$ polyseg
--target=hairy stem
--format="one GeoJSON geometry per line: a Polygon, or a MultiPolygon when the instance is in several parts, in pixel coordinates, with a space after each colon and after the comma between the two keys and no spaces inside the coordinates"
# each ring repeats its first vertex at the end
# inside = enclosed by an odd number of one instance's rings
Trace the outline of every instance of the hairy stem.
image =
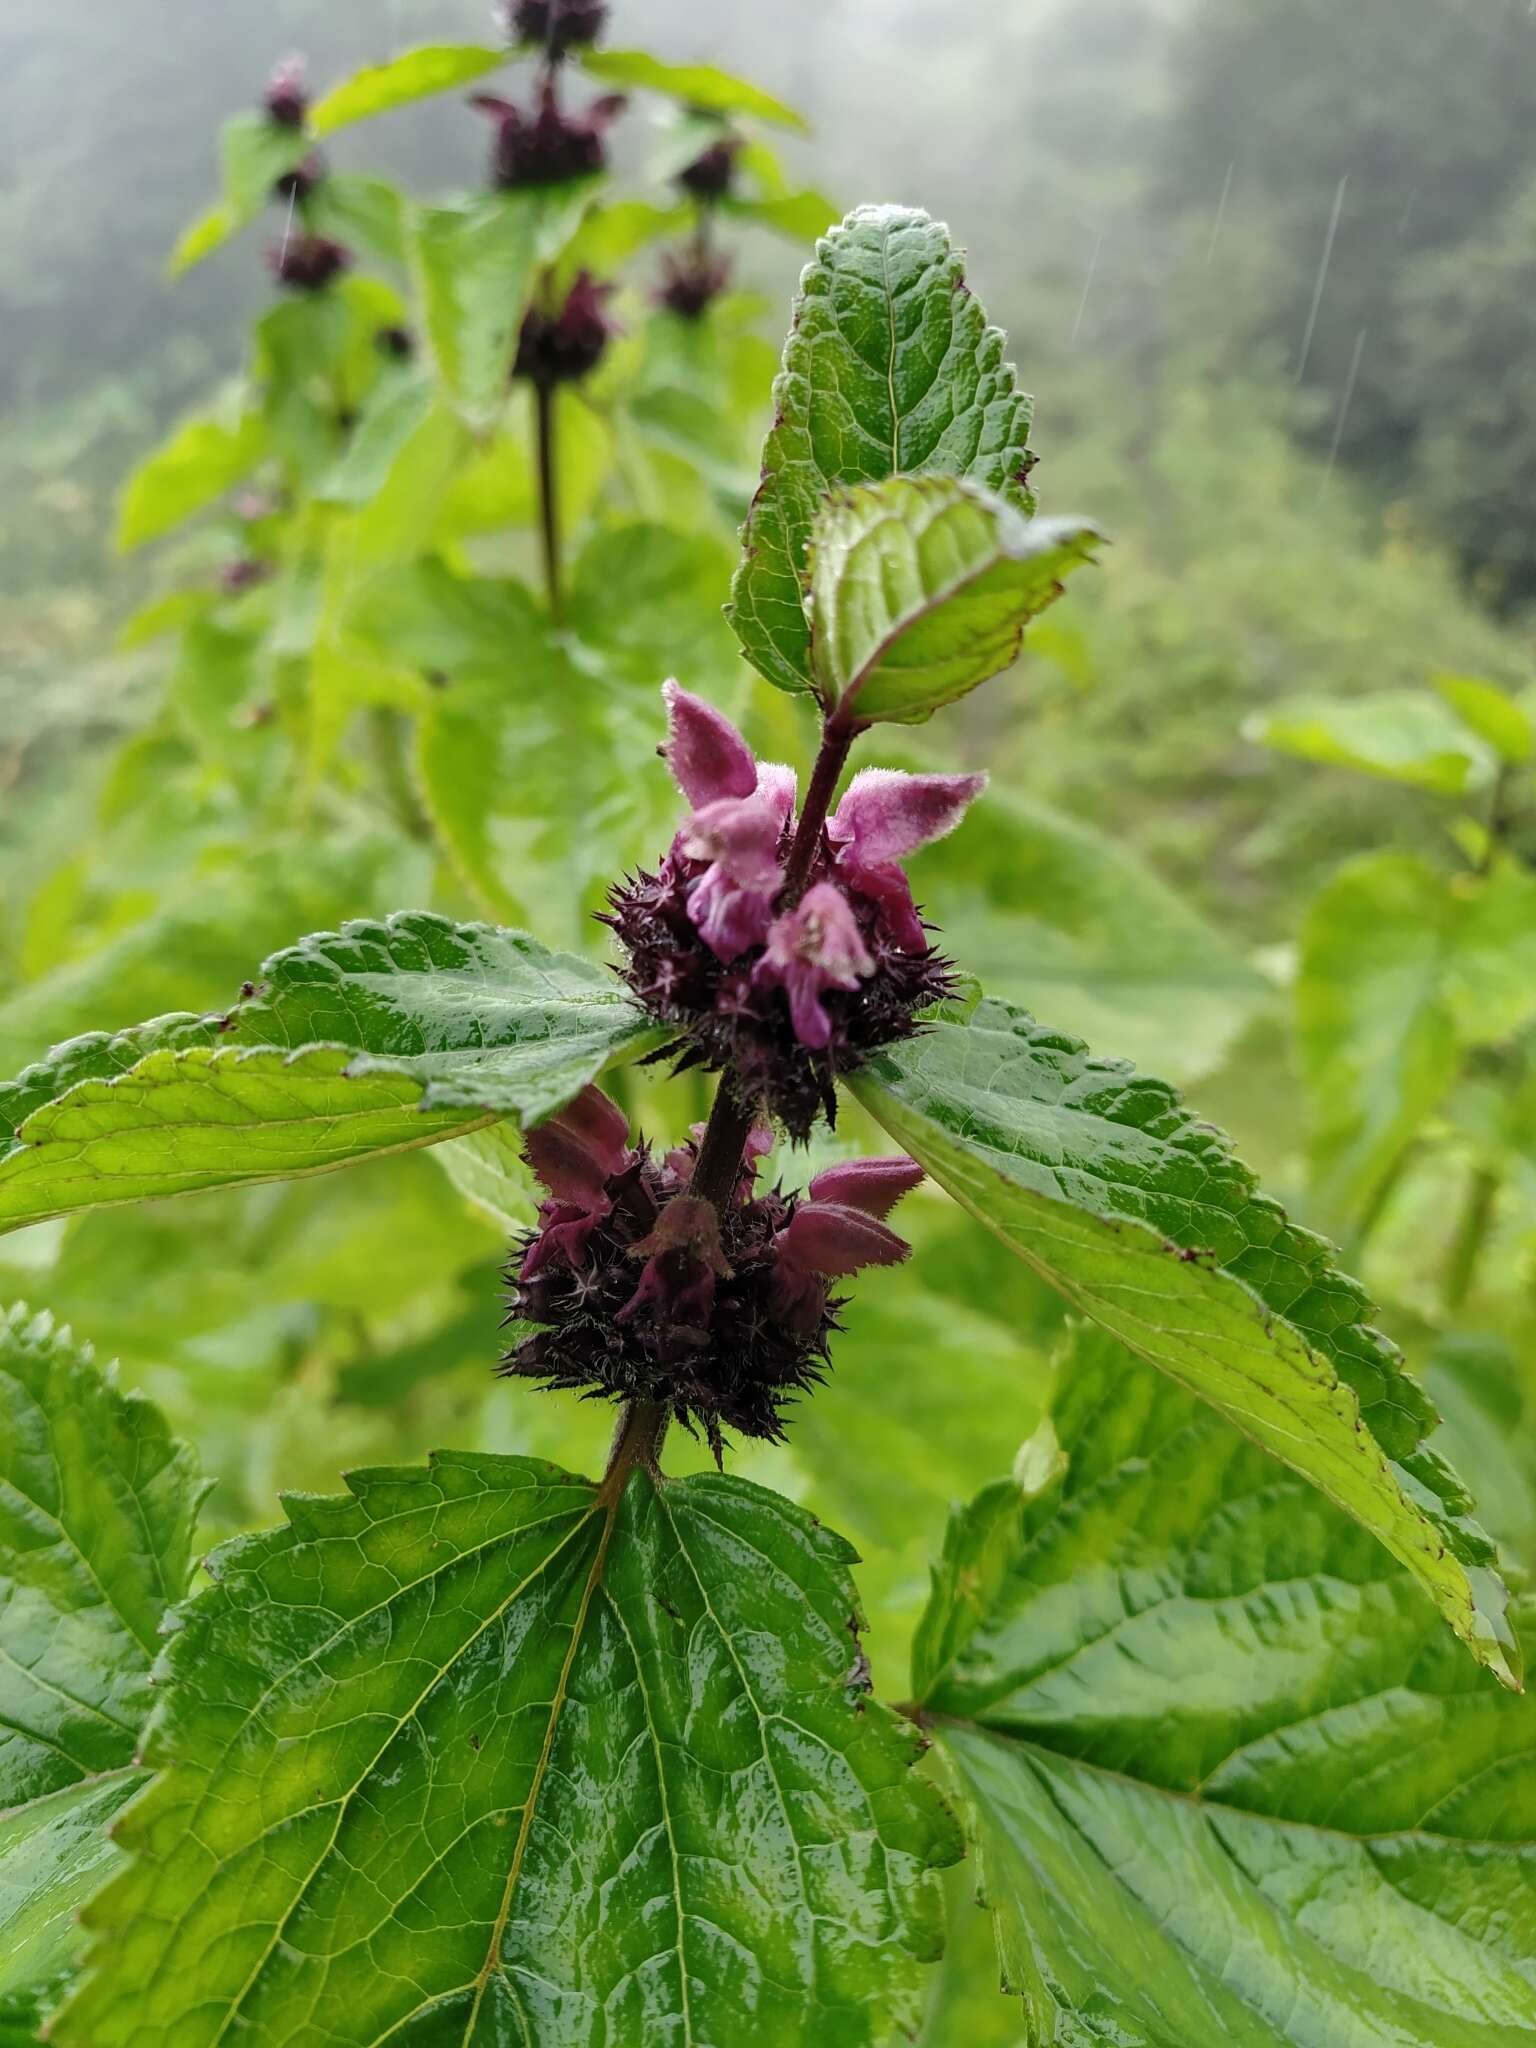
{"type": "Polygon", "coordinates": [[[689,1194],[711,1202],[718,1211],[728,1203],[741,1169],[747,1140],[754,1123],[754,1112],[740,1103],[728,1077],[721,1078],[689,1185],[689,1194]]]}
{"type": "Polygon", "coordinates": [[[786,866],[783,908],[793,908],[802,896],[820,843],[828,812],[855,736],[854,730],[830,722],[824,727],[822,741],[786,866]]]}
{"type": "Polygon", "coordinates": [[[1454,1314],[1462,1308],[1471,1290],[1493,1215],[1500,1188],[1499,1176],[1485,1166],[1475,1169],[1468,1184],[1442,1281],[1442,1304],[1447,1314],[1454,1314]]]}
{"type": "Polygon", "coordinates": [[[659,1452],[669,1421],[668,1411],[661,1402],[637,1400],[625,1404],[620,1414],[607,1467],[599,1491],[599,1501],[611,1509],[621,1497],[629,1477],[640,1466],[656,1471],[659,1452]]]}
{"type": "Polygon", "coordinates": [[[559,623],[562,607],[562,581],[556,445],[556,392],[553,386],[539,380],[534,386],[534,397],[543,566],[546,594],[552,619],[559,623]]]}

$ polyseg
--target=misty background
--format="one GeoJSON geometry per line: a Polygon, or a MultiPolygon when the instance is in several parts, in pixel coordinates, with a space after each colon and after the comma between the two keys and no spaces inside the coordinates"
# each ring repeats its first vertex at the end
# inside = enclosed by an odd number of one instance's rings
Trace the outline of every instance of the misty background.
{"type": "MultiPolygon", "coordinates": [[[[1037,642],[1051,664],[1032,770],[1052,799],[1105,818],[1240,931],[1273,939],[1314,864],[1275,859],[1276,774],[1288,781],[1286,837],[1326,861],[1376,827],[1369,790],[1349,820],[1241,741],[1244,716],[1280,691],[1416,684],[1436,665],[1524,681],[1536,550],[1529,508],[1536,463],[1536,9],[1522,0],[1002,0],[972,8],[915,0],[781,0],[774,7],[616,0],[608,39],[738,69],[807,112],[814,134],[788,146],[794,172],[842,208],[872,198],[919,203],[950,222],[1037,404],[1038,483],[1046,510],[1091,510],[1116,537],[1112,566],[1066,624],[1045,623],[1037,642]]],[[[163,270],[175,234],[214,192],[218,122],[255,101],[276,57],[303,50],[317,86],[418,39],[486,37],[485,0],[308,0],[190,8],[181,0],[6,0],[0,15],[0,840],[6,788],[47,776],[54,727],[80,748],[82,710],[109,709],[133,672],[110,652],[113,623],[143,597],[152,566],[110,555],[113,496],[124,472],[171,420],[239,367],[241,325],[269,295],[259,228],[173,287],[163,270]]],[[[449,99],[337,138],[338,164],[388,168],[421,193],[477,184],[484,176],[485,124],[449,99]]],[[[778,332],[803,253],[761,236],[740,246],[739,271],[765,293],[765,332],[778,332]]],[[[1379,805],[1382,835],[1414,829],[1396,792],[1379,805]]],[[[624,145],[643,169],[644,110],[624,145]]]]}

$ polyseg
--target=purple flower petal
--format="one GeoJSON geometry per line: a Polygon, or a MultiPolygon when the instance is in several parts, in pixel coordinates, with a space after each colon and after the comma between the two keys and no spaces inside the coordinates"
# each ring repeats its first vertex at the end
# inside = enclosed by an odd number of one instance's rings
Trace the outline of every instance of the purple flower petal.
{"type": "Polygon", "coordinates": [[[789,1004],[792,1025],[799,1042],[814,1050],[827,1046],[831,1035],[831,1020],[819,999],[828,989],[855,990],[861,978],[873,972],[875,964],[866,946],[856,918],[845,896],[834,884],[822,882],[809,889],[799,905],[776,918],[768,931],[764,955],[752,971],[754,984],[783,987],[789,1004]]]}
{"type": "Polygon", "coordinates": [[[956,828],[969,805],[986,786],[986,775],[916,775],[872,767],[855,776],[828,825],[829,835],[841,858],[846,848],[852,864],[878,866],[900,860],[956,828]]]}
{"type": "Polygon", "coordinates": [[[758,770],[752,751],[736,727],[712,706],[683,689],[675,680],[668,680],[661,689],[668,714],[668,740],[663,752],[676,782],[695,812],[722,799],[750,797],[758,786],[758,770]]]}
{"type": "Polygon", "coordinates": [[[812,1203],[834,1203],[854,1208],[876,1219],[885,1219],[899,1200],[916,1188],[925,1176],[922,1167],[906,1156],[851,1160],[826,1169],[812,1179],[807,1190],[812,1203]]]}

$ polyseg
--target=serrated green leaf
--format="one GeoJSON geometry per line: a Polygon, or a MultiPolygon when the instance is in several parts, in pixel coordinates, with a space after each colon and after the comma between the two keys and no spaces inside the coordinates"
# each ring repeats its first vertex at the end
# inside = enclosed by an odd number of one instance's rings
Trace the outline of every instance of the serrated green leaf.
{"type": "Polygon", "coordinates": [[[439,1142],[504,1116],[532,1123],[557,1111],[609,1065],[647,1050],[659,1037],[600,968],[502,929],[409,912],[312,937],[266,961],[247,995],[222,1016],[164,1018],[113,1039],[100,1034],[63,1046],[0,1091],[0,1133],[10,1133],[9,1149],[0,1155],[0,1230],[90,1207],[324,1172],[370,1155],[439,1142]]]}
{"type": "Polygon", "coordinates": [[[909,1773],[920,1738],[864,1689],[848,1546],[789,1503],[733,1477],[631,1478],[620,1499],[533,1460],[442,1454],[431,1467],[356,1474],[351,1500],[292,1499],[289,1528],[231,1544],[209,1561],[215,1587],[189,1607],[167,1657],[170,1686],[146,1746],[161,1774],[119,1831],[132,1860],[90,1909],[97,1965],[54,2029],[65,2048],[114,2048],[153,2033],[184,2048],[252,2028],[275,2048],[321,2029],[354,2043],[502,2040],[543,2048],[594,2040],[730,2041],[734,2048],[857,2048],[920,2016],[923,1964],[941,1947],[936,1867],[958,1853],[952,1823],[929,1783],[909,1773]]]}
{"type": "Polygon", "coordinates": [[[923,1037],[879,1056],[854,1079],[853,1092],[933,1178],[1069,1300],[1300,1472],[1380,1539],[1416,1576],[1475,1655],[1511,1684],[1518,1681],[1518,1662],[1490,1542],[1469,1518],[1470,1498],[1425,1442],[1438,1418],[1391,1343],[1367,1325],[1365,1291],[1334,1268],[1325,1241],[1290,1224],[1278,1204],[1262,1196],[1220,1132],[1190,1116],[1167,1085],[1103,1058],[1003,1003],[984,1001],[968,1022],[939,1022],[923,1037]]]}
{"type": "Polygon", "coordinates": [[[321,97],[309,111],[309,128],[319,138],[402,106],[460,87],[506,65],[510,54],[506,49],[468,44],[417,46],[382,64],[365,66],[321,97]]]}
{"type": "Polygon", "coordinates": [[[1502,761],[1512,765],[1523,765],[1536,753],[1536,729],[1526,708],[1494,685],[1477,678],[1442,672],[1431,679],[1435,690],[1471,731],[1490,746],[1502,761]]]}
{"type": "Polygon", "coordinates": [[[478,432],[490,427],[504,408],[520,327],[542,262],[550,262],[577,225],[591,197],[594,180],[581,180],[568,187],[490,194],[462,206],[418,209],[410,240],[410,262],[421,300],[423,322],[446,395],[478,432]]]}
{"type": "Polygon", "coordinates": [[[1061,594],[1061,578],[1088,559],[1100,537],[1092,526],[1074,519],[1027,520],[1003,499],[957,477],[900,477],[828,497],[813,527],[809,558],[813,664],[819,698],[828,709],[838,708],[857,722],[919,723],[1010,665],[1020,653],[1027,623],[1061,594]]]}
{"type": "Polygon", "coordinates": [[[746,657],[769,681],[792,692],[815,687],[810,628],[804,602],[805,552],[822,499],[831,488],[920,472],[963,477],[997,493],[1018,512],[1033,513],[1035,503],[1024,482],[1031,457],[1026,443],[1031,407],[1003,356],[1004,341],[965,284],[962,262],[945,229],[921,212],[899,207],[859,208],[824,238],[803,278],[775,392],[776,420],[763,448],[763,477],[743,531],[743,558],[733,586],[732,622],[746,657]]]}
{"type": "Polygon", "coordinates": [[[75,1961],[80,1939],[75,1913],[119,1858],[105,1828],[145,1778],[135,1761],[150,1702],[149,1676],[166,1608],[185,1594],[201,1489],[190,1449],[175,1442],[148,1401],[120,1394],[89,1352],[43,1316],[0,1310],[0,2040],[26,2042],[75,1961]]]}
{"type": "Polygon", "coordinates": [[[747,116],[801,132],[808,128],[804,118],[795,110],[753,84],[709,64],[671,64],[640,50],[584,49],[577,58],[587,75],[619,89],[654,91],[679,101],[687,108],[710,114],[747,116]]]}
{"type": "Polygon", "coordinates": [[[985,1885],[1031,2040],[1174,2048],[1219,2041],[1240,2048],[1513,2048],[1536,2035],[1536,1908],[1528,1878],[1536,1837],[1536,1706],[1469,1672],[1412,1579],[1368,1536],[1221,1419],[1098,1337],[1071,1348],[1059,1376],[1055,1423],[1067,1461],[1065,1477],[1032,1498],[999,1486],[954,1518],[929,1620],[929,1641],[944,1653],[922,1673],[921,1693],[973,1805],[985,1885]]]}
{"type": "Polygon", "coordinates": [[[1351,769],[1440,794],[1458,795],[1487,784],[1494,766],[1491,750],[1444,701],[1426,691],[1386,690],[1353,700],[1304,695],[1284,701],[1247,728],[1249,737],[1276,750],[1308,760],[1351,769]]]}
{"type": "Polygon", "coordinates": [[[1066,1030],[1185,1083],[1215,1069],[1269,993],[1269,986],[1222,935],[1129,852],[1091,825],[994,784],[967,817],[965,827],[914,856],[909,868],[917,898],[942,924],[944,949],[999,997],[1038,1001],[1066,1030]]]}
{"type": "Polygon", "coordinates": [[[216,500],[253,470],[266,452],[266,433],[259,413],[243,412],[231,420],[215,412],[189,418],[135,470],[125,485],[120,504],[116,544],[123,551],[131,550],[165,534],[216,500]]]}

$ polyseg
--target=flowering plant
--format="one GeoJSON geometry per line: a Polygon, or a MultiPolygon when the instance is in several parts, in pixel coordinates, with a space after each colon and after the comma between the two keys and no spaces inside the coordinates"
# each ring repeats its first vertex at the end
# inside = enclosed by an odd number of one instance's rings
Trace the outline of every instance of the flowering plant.
{"type": "MultiPolygon", "coordinates": [[[[615,1404],[613,1448],[595,1480],[545,1458],[476,1449],[350,1472],[345,1496],[288,1495],[285,1525],[222,1543],[190,1586],[201,1489],[192,1452],[47,1316],[0,1321],[0,1917],[0,2031],[85,2048],[262,2042],[856,2048],[901,2034],[960,2039],[942,1872],[977,1851],[1017,2024],[1038,2042],[1501,2043],[1532,2031],[1529,1708],[1519,1693],[1524,1622],[1461,1483],[1430,1443],[1435,1411],[1322,1239],[1296,1227],[1174,1091],[968,984],[939,949],[903,863],[986,807],[980,774],[858,762],[878,727],[923,725],[1013,666],[1031,622],[1099,545],[1089,522],[1036,516],[1026,400],[942,227],[908,208],[861,208],[821,239],[798,298],[728,609],[740,653],[816,727],[810,775],[767,763],[705,694],[669,681],[662,715],[603,700],[600,727],[662,846],[547,900],[551,916],[598,908],[616,948],[604,964],[507,926],[420,910],[352,920],[272,954],[227,1007],[69,1039],[0,1089],[0,1226],[318,1175],[427,1146],[512,1219],[504,1376],[615,1404]],[[1053,1385],[1011,1471],[950,1518],[899,1701],[878,1698],[849,1545],[803,1504],[733,1468],[837,1395],[845,1328],[921,1242],[941,1192],[959,1273],[938,1337],[966,1325],[965,1271],[986,1272],[993,1346],[1054,1294],[1053,1385]],[[705,1469],[676,1474],[682,1430],[706,1440],[705,1469]],[[701,1076],[713,1089],[701,1121],[678,1111],[701,1076]],[[659,740],[685,816],[647,759],[659,740]]],[[[608,112],[563,112],[568,66],[625,88],[656,77],[636,55],[592,50],[602,8],[520,0],[509,20],[539,66],[534,114],[495,103],[495,201],[413,224],[437,389],[403,404],[370,341],[359,443],[307,369],[262,424],[344,495],[384,447],[405,462],[396,519],[439,459],[451,495],[477,403],[523,365],[548,481],[554,396],[612,338],[581,215],[555,236],[526,176],[585,176],[608,112]],[[487,251],[526,288],[465,328],[446,321],[487,251]]],[[[364,546],[377,510],[305,524],[262,590],[308,566],[319,609],[311,711],[354,662],[386,712],[475,686],[486,642],[578,689],[594,600],[566,603],[554,492],[543,492],[543,609],[433,553],[386,560],[366,606],[332,618],[334,545],[364,546]]],[[[262,111],[262,196],[283,177],[316,274],[331,176],[309,158],[324,108],[285,66],[262,111]]],[[[343,108],[492,68],[463,50],[339,88],[343,108]]],[[[427,754],[483,792],[485,725],[429,708],[427,754]]],[[[684,189],[707,205],[729,192],[746,150],[720,135],[689,157],[684,189]]],[[[925,1396],[899,1349],[864,1420],[895,1427],[925,1396]]],[[[509,727],[551,782],[581,754],[527,739],[541,712],[530,692],[509,727]]],[[[657,577],[661,544],[633,535],[603,566],[657,577]]],[[[349,287],[336,270],[287,280],[302,311],[349,287]]],[[[941,1385],[928,1456],[966,1419],[941,1385]]]]}

